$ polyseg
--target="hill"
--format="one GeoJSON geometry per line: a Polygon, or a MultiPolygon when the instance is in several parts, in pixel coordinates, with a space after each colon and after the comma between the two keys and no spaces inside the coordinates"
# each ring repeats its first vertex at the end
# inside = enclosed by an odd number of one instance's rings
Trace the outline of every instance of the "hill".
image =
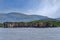
{"type": "Polygon", "coordinates": [[[48,17],[39,15],[27,15],[23,13],[11,12],[12,13],[8,13],[4,14],[5,13],[1,14],[0,15],[0,23],[3,22],[27,22],[31,21],[44,19],[48,19],[48,17]]]}

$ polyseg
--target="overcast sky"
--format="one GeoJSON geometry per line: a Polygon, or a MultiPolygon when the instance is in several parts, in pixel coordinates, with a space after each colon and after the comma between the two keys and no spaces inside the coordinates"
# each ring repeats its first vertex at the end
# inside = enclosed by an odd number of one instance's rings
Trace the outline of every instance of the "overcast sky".
{"type": "Polygon", "coordinates": [[[34,14],[46,16],[53,18],[55,18],[60,17],[60,0],[0,0],[0,13],[4,13],[13,12],[20,12],[25,13],[31,15],[29,14],[34,14]]]}

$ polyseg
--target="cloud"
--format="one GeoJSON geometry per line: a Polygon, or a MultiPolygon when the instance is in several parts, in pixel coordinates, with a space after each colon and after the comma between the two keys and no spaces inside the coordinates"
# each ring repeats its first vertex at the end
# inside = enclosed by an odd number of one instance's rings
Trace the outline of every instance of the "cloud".
{"type": "MultiPolygon", "coordinates": [[[[44,7],[42,9],[38,9],[37,13],[38,12],[41,14],[39,15],[43,15],[54,18],[59,16],[56,16],[57,13],[56,13],[58,9],[60,12],[59,7],[60,9],[60,1],[58,0],[46,0],[41,3],[44,3],[44,7]]],[[[58,14],[59,14],[59,13],[58,12],[58,14]]]]}
{"type": "Polygon", "coordinates": [[[60,17],[60,16],[58,16],[58,15],[60,15],[60,12],[58,13],[58,11],[60,11],[59,9],[60,9],[60,0],[42,0],[41,3],[39,4],[39,6],[37,6],[37,9],[33,10],[30,9],[30,10],[28,10],[28,13],[30,13],[30,14],[38,14],[38,15],[44,15],[44,16],[47,16],[52,18],[60,17]],[[57,14],[59,14],[57,15],[57,14]],[[56,15],[57,15],[57,16],[56,15]]]}

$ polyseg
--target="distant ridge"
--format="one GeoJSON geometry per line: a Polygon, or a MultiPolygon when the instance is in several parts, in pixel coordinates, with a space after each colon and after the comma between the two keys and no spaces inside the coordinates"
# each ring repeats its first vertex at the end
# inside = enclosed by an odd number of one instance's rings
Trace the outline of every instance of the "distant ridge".
{"type": "Polygon", "coordinates": [[[55,19],[60,21],[60,18],[55,18],[55,19]]]}
{"type": "Polygon", "coordinates": [[[5,14],[0,14],[0,22],[27,22],[35,20],[48,19],[48,17],[39,15],[27,15],[23,13],[13,12],[5,14]]]}

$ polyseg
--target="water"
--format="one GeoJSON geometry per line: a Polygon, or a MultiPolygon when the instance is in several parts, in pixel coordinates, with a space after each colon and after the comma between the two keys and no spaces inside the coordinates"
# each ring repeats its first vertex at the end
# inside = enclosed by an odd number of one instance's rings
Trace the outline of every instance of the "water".
{"type": "Polygon", "coordinates": [[[0,28],[0,40],[60,40],[60,28],[0,28]]]}

